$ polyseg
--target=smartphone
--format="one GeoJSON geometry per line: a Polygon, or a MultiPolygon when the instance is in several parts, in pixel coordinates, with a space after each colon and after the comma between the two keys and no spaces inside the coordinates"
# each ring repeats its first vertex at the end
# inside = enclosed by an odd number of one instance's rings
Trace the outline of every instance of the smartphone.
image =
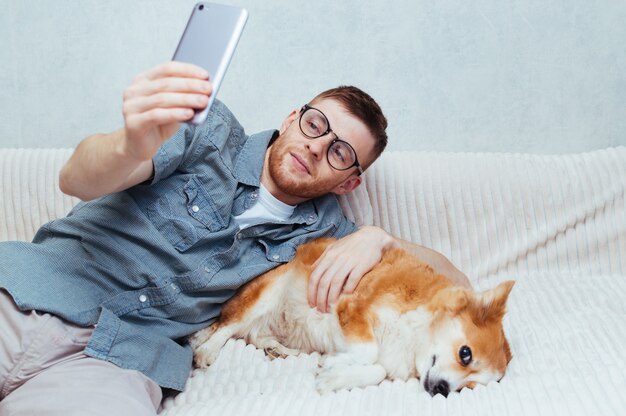
{"type": "Polygon", "coordinates": [[[204,122],[217,93],[242,33],[248,17],[247,11],[242,8],[205,2],[200,2],[195,5],[175,52],[171,60],[195,64],[207,70],[210,75],[210,80],[213,85],[213,91],[209,99],[207,107],[201,110],[196,110],[194,115],[187,123],[196,125],[204,122]]]}

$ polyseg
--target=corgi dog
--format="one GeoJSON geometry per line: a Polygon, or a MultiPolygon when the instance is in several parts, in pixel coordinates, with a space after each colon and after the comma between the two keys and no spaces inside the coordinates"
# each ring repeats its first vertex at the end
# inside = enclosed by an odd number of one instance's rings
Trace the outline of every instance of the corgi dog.
{"type": "Polygon", "coordinates": [[[506,302],[515,281],[507,281],[492,289],[479,293],[457,286],[404,250],[396,249],[386,252],[377,266],[364,276],[352,294],[342,294],[329,313],[323,313],[308,305],[306,291],[313,264],[334,239],[319,239],[299,247],[293,260],[270,271],[243,286],[224,306],[220,317],[211,326],[192,335],[190,339],[196,367],[207,367],[215,361],[222,346],[231,338],[243,338],[247,342],[274,354],[285,356],[316,352],[322,354],[316,381],[317,390],[321,393],[379,384],[384,378],[406,380],[416,376],[425,390],[432,395],[440,394],[446,396],[451,392],[501,379],[512,356],[502,325],[506,302]]]}

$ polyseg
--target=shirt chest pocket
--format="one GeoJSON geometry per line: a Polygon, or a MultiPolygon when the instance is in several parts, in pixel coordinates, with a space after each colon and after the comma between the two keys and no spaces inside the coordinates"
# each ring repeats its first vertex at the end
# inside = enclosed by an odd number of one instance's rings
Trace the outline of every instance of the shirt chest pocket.
{"type": "Polygon", "coordinates": [[[164,237],[179,251],[185,251],[210,234],[226,227],[227,223],[221,215],[212,195],[200,182],[196,176],[192,176],[181,189],[168,193],[159,199],[152,205],[147,208],[147,214],[151,221],[164,237]]]}

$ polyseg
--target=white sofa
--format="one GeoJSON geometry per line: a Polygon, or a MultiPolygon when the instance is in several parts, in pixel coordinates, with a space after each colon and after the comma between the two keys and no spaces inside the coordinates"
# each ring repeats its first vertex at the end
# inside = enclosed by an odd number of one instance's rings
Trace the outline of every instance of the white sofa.
{"type": "MultiPolygon", "coordinates": [[[[518,280],[509,300],[505,326],[514,356],[502,381],[447,396],[429,397],[415,379],[405,383],[384,381],[381,385],[320,396],[314,389],[314,371],[319,357],[315,354],[270,361],[258,350],[240,341],[229,341],[211,369],[194,371],[183,393],[165,400],[161,415],[361,415],[442,414],[495,415],[626,414],[626,396],[622,391],[626,383],[626,201],[626,146],[581,154],[553,155],[412,152],[388,152],[366,173],[364,185],[341,201],[347,215],[360,224],[376,224],[400,237],[441,251],[469,276],[475,288],[486,289],[505,279],[518,280]]],[[[72,151],[68,149],[22,150],[1,149],[0,154],[0,240],[13,239],[29,240],[41,223],[65,214],[77,200],[59,194],[56,172],[72,151]]]]}

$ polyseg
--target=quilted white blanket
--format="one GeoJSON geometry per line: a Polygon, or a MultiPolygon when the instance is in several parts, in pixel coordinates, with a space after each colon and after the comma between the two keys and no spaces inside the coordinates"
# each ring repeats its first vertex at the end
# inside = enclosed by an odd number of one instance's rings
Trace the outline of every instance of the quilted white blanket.
{"type": "MultiPolygon", "coordinates": [[[[470,415],[539,414],[592,414],[611,415],[626,414],[626,397],[620,392],[626,384],[626,363],[622,349],[626,343],[626,146],[609,149],[573,155],[546,155],[408,152],[388,152],[365,175],[365,185],[341,201],[346,214],[360,224],[377,224],[396,235],[444,253],[468,275],[477,289],[484,289],[510,278],[518,281],[511,294],[505,327],[514,357],[502,382],[443,396],[430,397],[414,379],[407,382],[384,382],[379,386],[319,396],[314,387],[314,372],[318,358],[316,354],[269,361],[261,351],[240,341],[229,341],[214,365],[206,370],[194,370],[185,391],[164,401],[161,415],[343,415],[466,414],[470,415]]],[[[0,150],[1,189],[0,216],[0,239],[29,239],[41,223],[64,214],[76,201],[56,192],[56,172],[69,154],[69,150],[0,150]]]]}

